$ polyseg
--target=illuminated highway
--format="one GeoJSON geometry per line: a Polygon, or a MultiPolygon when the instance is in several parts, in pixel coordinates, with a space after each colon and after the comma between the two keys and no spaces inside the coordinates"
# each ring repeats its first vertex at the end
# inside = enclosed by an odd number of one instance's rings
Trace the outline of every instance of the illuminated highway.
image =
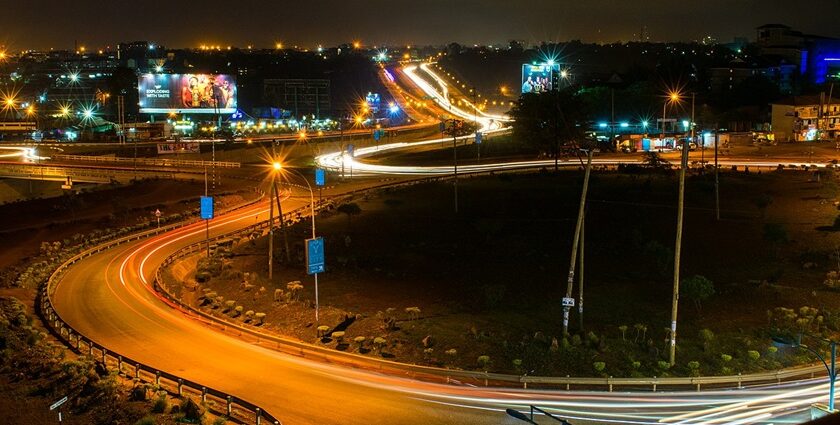
{"type": "MultiPolygon", "coordinates": [[[[739,423],[791,423],[805,421],[809,404],[826,401],[827,385],[824,378],[793,383],[750,388],[706,391],[660,392],[640,391],[630,392],[556,391],[474,387],[469,385],[429,383],[402,377],[397,373],[383,373],[343,367],[289,355],[216,331],[168,305],[150,286],[156,270],[170,253],[204,238],[204,223],[198,223],[151,238],[128,243],[86,258],[70,268],[57,287],[52,303],[63,320],[82,334],[108,348],[158,368],[235,395],[260,406],[287,424],[518,424],[503,413],[505,408],[525,409],[531,403],[578,423],[682,424],[739,423]]],[[[450,167],[399,167],[367,165],[339,153],[318,156],[317,163],[335,171],[342,161],[354,160],[353,167],[363,173],[425,174],[451,174],[450,167]]],[[[227,233],[267,219],[268,206],[265,201],[217,218],[210,223],[211,236],[227,233]]],[[[458,167],[476,171],[553,165],[554,160],[458,167]]],[[[378,153],[426,144],[441,143],[441,139],[415,143],[379,146],[378,153]]],[[[288,209],[302,208],[304,196],[295,196],[285,201],[288,209]]],[[[356,150],[357,159],[378,152],[375,147],[356,150]]],[[[323,291],[340,290],[327,282],[321,287],[323,291]]],[[[332,191],[326,197],[340,194],[332,191]]]]}

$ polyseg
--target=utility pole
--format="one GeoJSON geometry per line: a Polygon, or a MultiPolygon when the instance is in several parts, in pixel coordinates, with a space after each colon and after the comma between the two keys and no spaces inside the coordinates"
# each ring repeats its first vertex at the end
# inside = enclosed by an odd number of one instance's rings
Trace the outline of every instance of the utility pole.
{"type": "MultiPolygon", "coordinates": [[[[206,234],[205,232],[206,240],[206,251],[207,256],[208,260],[210,256],[209,231],[209,219],[205,219],[205,226],[206,234]]],[[[205,166],[204,172],[205,192],[205,197],[208,197],[208,180],[207,167],[205,166]]]]}
{"type": "Polygon", "coordinates": [[[569,271],[568,275],[566,295],[563,301],[563,327],[564,335],[568,334],[569,313],[574,303],[572,296],[577,252],[580,241],[580,236],[585,209],[586,198],[588,189],[593,153],[593,149],[589,148],[587,162],[577,220],[573,240],[569,271]]]}
{"type": "Polygon", "coordinates": [[[583,305],[584,301],[584,257],[585,249],[584,251],[585,231],[585,212],[583,218],[581,218],[580,231],[580,241],[579,280],[579,292],[578,301],[579,323],[579,328],[582,333],[584,329],[583,315],[584,309],[583,305]]]}
{"type": "MultiPolygon", "coordinates": [[[[278,210],[278,215],[284,240],[284,244],[286,252],[287,264],[290,264],[291,262],[290,252],[288,240],[286,221],[284,220],[282,207],[280,199],[280,193],[279,189],[275,187],[276,199],[277,206],[278,210]]],[[[276,185],[276,181],[274,184],[276,185]]]]}
{"type": "MultiPolygon", "coordinates": [[[[478,114],[477,95],[477,91],[473,85],[472,92],[473,96],[472,96],[474,112],[474,126],[476,134],[478,133],[477,114],[478,114]]],[[[475,143],[477,151],[477,162],[480,162],[480,143],[475,143]]],[[[476,135],[476,142],[478,141],[476,135]]]]}
{"type": "Polygon", "coordinates": [[[681,160],[681,164],[679,182],[679,189],[677,219],[676,240],[674,254],[674,265],[671,322],[670,341],[670,351],[669,360],[672,367],[675,363],[676,330],[677,324],[677,317],[679,296],[680,274],[680,260],[683,224],[684,208],[685,177],[688,161],[688,149],[683,145],[681,160]]]}
{"type": "Polygon", "coordinates": [[[719,178],[718,155],[719,136],[718,127],[715,130],[715,150],[714,155],[715,189],[715,202],[716,220],[720,222],[720,209],[719,186],[719,178]]]}

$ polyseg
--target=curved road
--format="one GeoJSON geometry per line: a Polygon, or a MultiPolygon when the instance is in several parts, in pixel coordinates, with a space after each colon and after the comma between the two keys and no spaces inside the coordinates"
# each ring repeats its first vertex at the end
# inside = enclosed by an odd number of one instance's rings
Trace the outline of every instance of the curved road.
{"type": "MultiPolygon", "coordinates": [[[[528,404],[535,404],[578,423],[769,423],[802,422],[809,403],[824,400],[828,388],[824,379],[746,389],[693,392],[569,392],[489,388],[436,384],[316,362],[289,355],[218,332],[187,316],[161,299],[152,289],[153,276],[164,258],[178,249],[204,239],[204,223],[198,223],[151,238],[128,243],[81,260],[69,269],[57,286],[52,303],[63,320],[80,333],[110,349],[154,367],[238,396],[262,407],[287,424],[516,424],[502,412],[508,407],[524,409],[528,404]]],[[[265,201],[214,219],[211,223],[211,234],[226,233],[267,219],[268,205],[265,201]]],[[[305,206],[293,196],[285,204],[290,210],[305,206]]]]}

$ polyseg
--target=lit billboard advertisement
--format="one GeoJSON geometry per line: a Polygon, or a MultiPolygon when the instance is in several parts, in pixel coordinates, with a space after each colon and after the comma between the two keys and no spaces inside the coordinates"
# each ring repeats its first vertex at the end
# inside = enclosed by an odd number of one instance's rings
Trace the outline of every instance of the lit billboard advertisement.
{"type": "Polygon", "coordinates": [[[543,93],[553,90],[553,82],[560,71],[560,64],[555,64],[551,65],[545,64],[524,64],[522,68],[522,93],[543,93]]]}
{"type": "Polygon", "coordinates": [[[237,105],[237,90],[233,76],[220,74],[147,74],[139,77],[138,85],[140,113],[172,113],[191,114],[235,113],[237,105]]]}

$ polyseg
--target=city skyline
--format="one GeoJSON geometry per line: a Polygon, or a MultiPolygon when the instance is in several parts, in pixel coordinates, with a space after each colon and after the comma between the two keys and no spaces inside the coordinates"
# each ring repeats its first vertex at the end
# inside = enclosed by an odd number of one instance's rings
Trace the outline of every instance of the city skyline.
{"type": "Polygon", "coordinates": [[[738,37],[755,38],[755,27],[768,23],[783,23],[803,32],[832,37],[840,37],[840,29],[832,25],[832,17],[840,15],[840,3],[829,0],[815,0],[806,15],[794,9],[789,2],[746,0],[733,1],[713,0],[698,4],[675,4],[660,0],[649,1],[642,5],[608,0],[581,2],[534,0],[522,3],[512,3],[495,0],[450,2],[435,0],[422,3],[371,1],[364,7],[351,7],[333,0],[324,1],[317,11],[305,4],[261,4],[257,7],[230,7],[227,2],[208,0],[199,4],[152,1],[130,11],[130,20],[123,6],[81,0],[73,3],[41,1],[38,8],[15,3],[4,8],[14,19],[6,24],[6,31],[0,38],[0,44],[13,51],[20,50],[72,49],[77,46],[104,48],[122,41],[149,40],[173,48],[185,48],[205,45],[273,47],[277,42],[289,47],[311,48],[360,41],[364,46],[383,45],[436,45],[454,42],[465,44],[500,44],[515,39],[529,44],[580,39],[587,42],[639,41],[642,27],[651,41],[695,41],[709,35],[724,43],[738,37]],[[49,22],[50,31],[32,31],[43,26],[49,22]],[[414,19],[394,19],[397,13],[414,19]]]}

